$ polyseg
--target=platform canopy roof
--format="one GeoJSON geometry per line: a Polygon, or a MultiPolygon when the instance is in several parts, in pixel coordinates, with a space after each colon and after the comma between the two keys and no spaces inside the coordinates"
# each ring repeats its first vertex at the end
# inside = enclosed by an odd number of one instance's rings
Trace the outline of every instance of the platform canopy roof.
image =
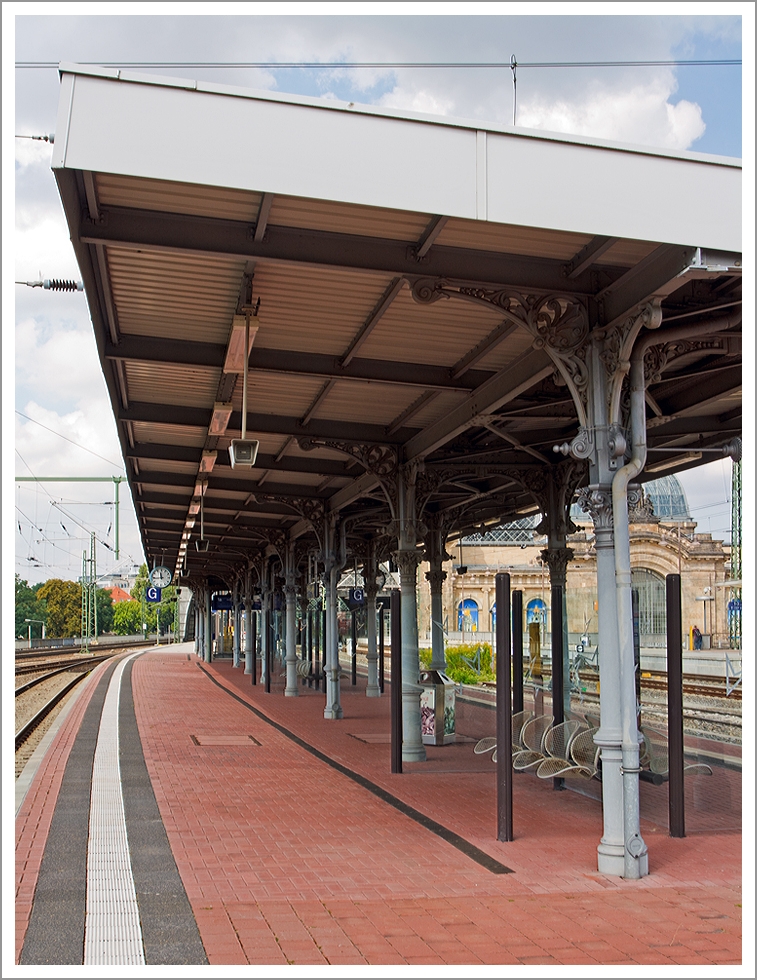
{"type": "MultiPolygon", "coordinates": [[[[201,492],[208,552],[188,551],[189,570],[227,580],[230,568],[280,534],[307,536],[320,510],[348,513],[355,529],[386,528],[389,513],[381,482],[403,463],[417,460],[438,477],[426,483],[427,514],[446,515],[452,531],[465,531],[539,510],[522,474],[558,463],[553,447],[574,438],[579,422],[575,401],[543,339],[566,343],[565,357],[579,353],[594,331],[611,329],[652,299],[662,300],[663,323],[692,324],[739,308],[741,280],[741,168],[737,160],[667,152],[377,109],[64,64],[53,164],[84,282],[147,558],[178,566],[182,540],[199,537],[201,492]],[[261,443],[254,469],[231,469],[227,446],[241,431],[245,318],[252,312],[247,434],[261,443]]],[[[650,478],[699,462],[691,448],[719,445],[741,431],[741,330],[736,326],[717,342],[682,345],[663,360],[648,392],[650,478]]]]}

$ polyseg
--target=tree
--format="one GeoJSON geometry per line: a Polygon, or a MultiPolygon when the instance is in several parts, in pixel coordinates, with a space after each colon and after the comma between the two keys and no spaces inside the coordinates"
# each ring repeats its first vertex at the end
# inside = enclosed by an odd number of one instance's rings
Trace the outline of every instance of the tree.
{"type": "Polygon", "coordinates": [[[38,590],[38,597],[46,602],[47,614],[47,635],[53,637],[73,637],[81,634],[81,584],[58,579],[51,579],[44,583],[38,590]]]}
{"type": "Polygon", "coordinates": [[[148,567],[144,562],[139,569],[130,593],[131,597],[137,601],[141,602],[145,594],[146,590],[150,585],[148,567]]]}
{"type": "Polygon", "coordinates": [[[101,588],[96,588],[96,595],[97,625],[97,635],[101,634],[111,632],[113,625],[114,611],[112,597],[108,590],[101,588]]]}
{"type": "Polygon", "coordinates": [[[41,636],[42,629],[38,622],[31,624],[26,623],[26,619],[40,620],[46,623],[46,606],[44,600],[39,597],[38,592],[41,585],[29,586],[28,582],[16,574],[15,579],[15,637],[20,638],[27,638],[30,624],[32,628],[32,636],[41,636]]]}
{"type": "Polygon", "coordinates": [[[141,603],[133,599],[131,600],[122,602],[115,604],[113,611],[113,630],[116,635],[125,636],[142,633],[141,603]]]}

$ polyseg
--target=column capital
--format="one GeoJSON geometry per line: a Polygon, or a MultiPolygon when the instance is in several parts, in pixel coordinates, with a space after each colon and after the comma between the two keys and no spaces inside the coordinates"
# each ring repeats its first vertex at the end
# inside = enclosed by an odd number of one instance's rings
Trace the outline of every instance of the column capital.
{"type": "Polygon", "coordinates": [[[422,554],[415,549],[401,549],[393,552],[393,556],[400,570],[401,578],[406,578],[410,577],[414,579],[417,567],[423,559],[422,554]]]}
{"type": "Polygon", "coordinates": [[[613,530],[613,523],[612,493],[609,486],[597,485],[589,485],[578,492],[578,505],[584,512],[589,514],[592,519],[596,533],[613,530]]]}
{"type": "Polygon", "coordinates": [[[554,585],[565,585],[568,564],[573,558],[575,554],[572,548],[564,547],[543,549],[540,553],[541,560],[548,565],[550,572],[550,582],[554,585]]]}
{"type": "Polygon", "coordinates": [[[447,578],[447,572],[441,569],[435,569],[433,568],[425,573],[425,577],[430,584],[431,593],[440,593],[442,588],[443,583],[447,578]]]}

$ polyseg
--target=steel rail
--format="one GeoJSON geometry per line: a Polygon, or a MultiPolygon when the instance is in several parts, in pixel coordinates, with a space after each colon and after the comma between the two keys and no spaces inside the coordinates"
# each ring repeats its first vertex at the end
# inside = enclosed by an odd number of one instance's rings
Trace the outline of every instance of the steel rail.
{"type": "Polygon", "coordinates": [[[87,673],[95,663],[97,664],[108,658],[100,657],[93,661],[88,661],[84,663],[80,661],[59,667],[29,681],[15,689],[15,697],[18,697],[46,680],[65,672],[75,669],[81,665],[87,673]]]}
{"type": "Polygon", "coordinates": [[[74,678],[52,697],[15,735],[15,745],[16,751],[20,748],[36,728],[73,687],[86,677],[89,671],[87,671],[74,678]]]}

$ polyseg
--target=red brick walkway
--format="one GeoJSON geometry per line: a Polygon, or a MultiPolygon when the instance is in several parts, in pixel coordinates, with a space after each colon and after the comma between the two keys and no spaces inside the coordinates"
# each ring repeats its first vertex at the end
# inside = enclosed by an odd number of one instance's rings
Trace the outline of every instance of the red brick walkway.
{"type": "MultiPolygon", "coordinates": [[[[211,964],[578,964],[735,965],[741,963],[741,835],[707,833],[673,841],[662,828],[644,824],[652,874],[640,882],[628,882],[596,873],[596,848],[602,828],[599,804],[574,792],[555,793],[549,784],[525,775],[515,779],[515,842],[496,842],[494,768],[488,758],[473,757],[471,743],[429,750],[429,762],[407,766],[404,775],[390,775],[389,744],[369,737],[389,734],[389,698],[367,699],[360,689],[343,683],[344,720],[323,721],[324,696],[302,687],[299,698],[284,698],[279,687],[269,695],[226,661],[206,667],[216,680],[309,744],[429,816],[512,869],[514,873],[496,875],[306,751],[212,683],[197,662],[174,648],[139,657],[132,672],[135,704],[145,757],[168,836],[211,964]]],[[[23,918],[42,847],[51,793],[39,790],[40,778],[54,782],[59,763],[42,769],[19,819],[19,855],[23,855],[19,912],[23,918]]],[[[58,740],[62,745],[75,721],[72,715],[58,740]]]]}

